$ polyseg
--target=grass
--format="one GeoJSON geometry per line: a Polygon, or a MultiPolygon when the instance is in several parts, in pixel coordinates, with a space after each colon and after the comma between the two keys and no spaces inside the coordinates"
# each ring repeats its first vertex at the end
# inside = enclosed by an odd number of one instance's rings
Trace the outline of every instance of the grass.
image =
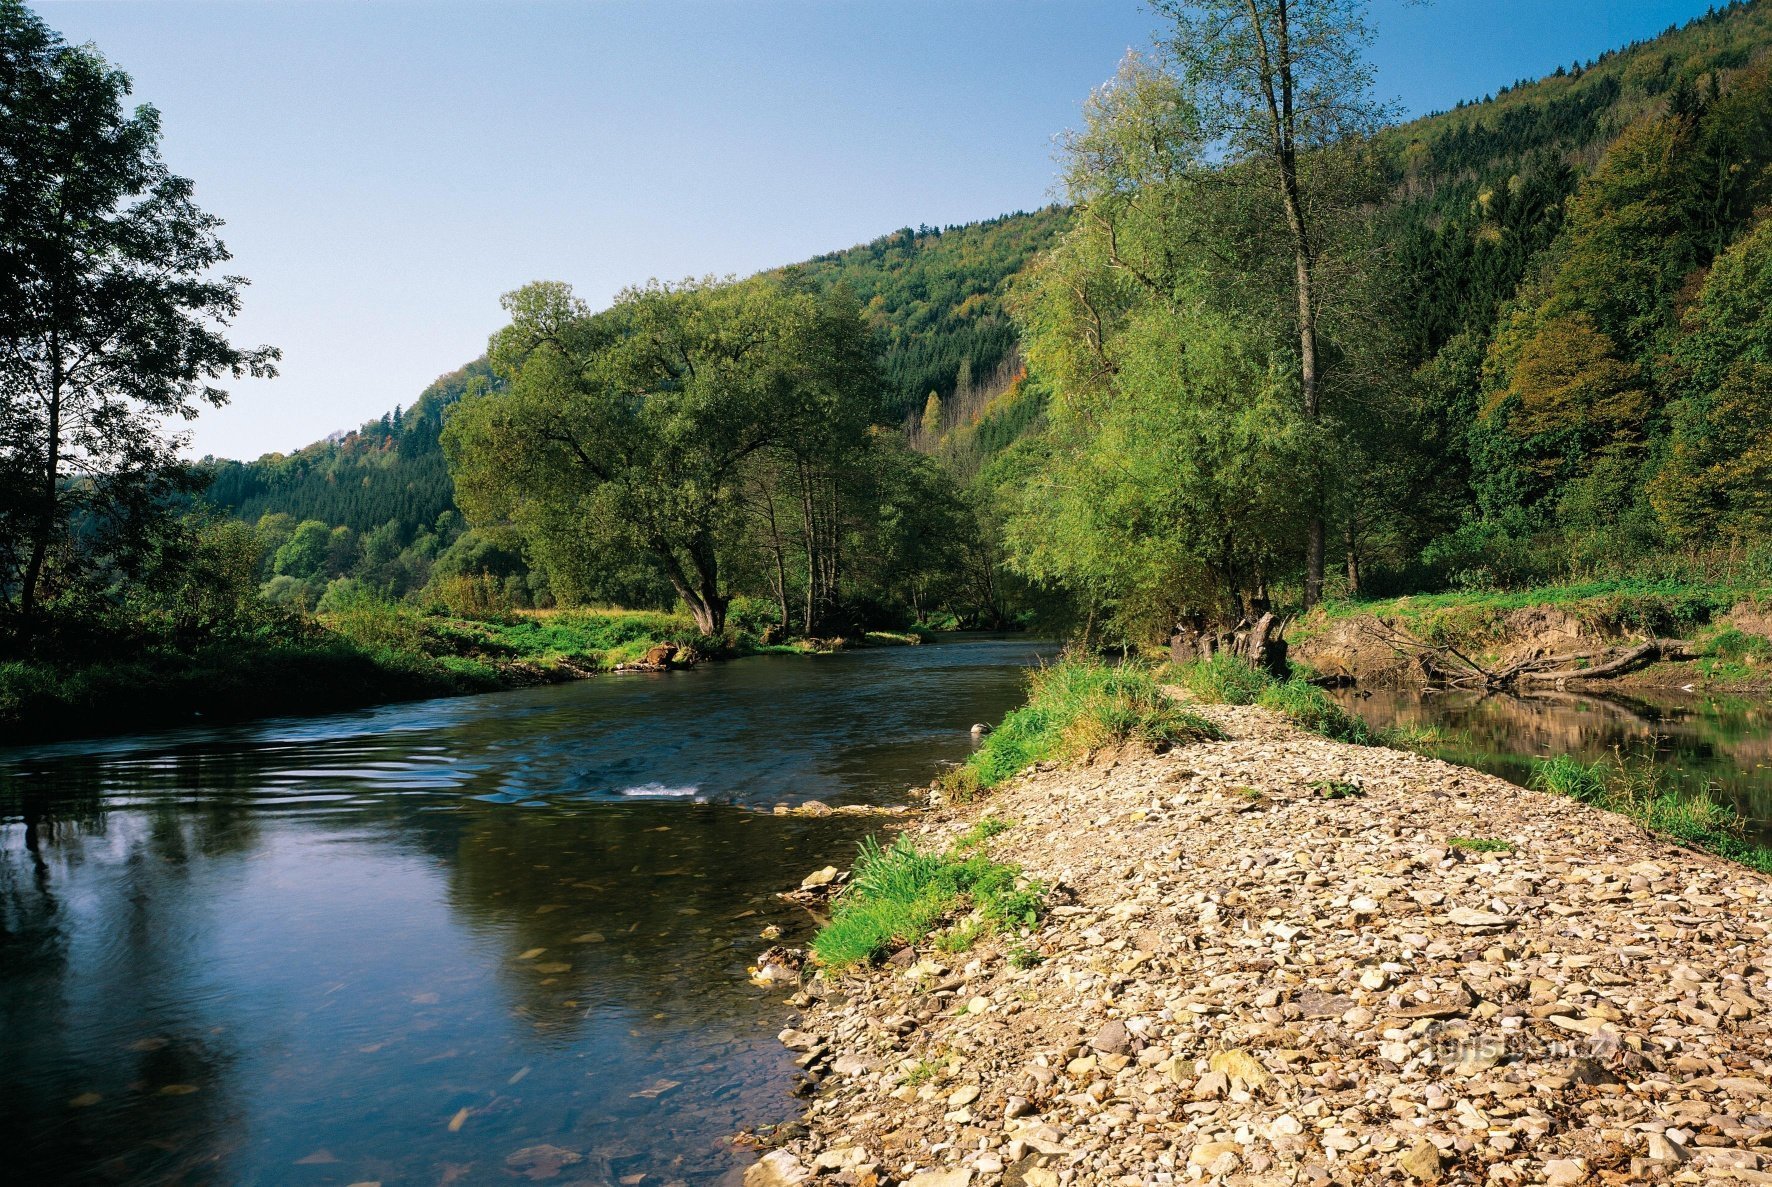
{"type": "Polygon", "coordinates": [[[925,853],[904,836],[884,848],[872,837],[863,841],[849,884],[836,903],[832,918],[812,941],[812,954],[823,967],[839,970],[876,961],[898,947],[921,943],[947,922],[955,925],[936,940],[944,951],[964,951],[984,935],[1037,926],[1043,888],[1025,878],[1018,866],[993,860],[988,853],[988,840],[1010,825],[989,816],[944,851],[925,853]]]}
{"type": "MultiPolygon", "coordinates": [[[[685,614],[616,609],[567,609],[469,617],[364,595],[318,617],[284,615],[227,640],[178,647],[149,641],[98,649],[80,658],[55,655],[0,663],[0,741],[40,740],[202,722],[238,721],[269,715],[338,711],[372,704],[569,680],[641,660],[653,646],[668,642],[708,660],[769,650],[801,650],[797,645],[763,648],[749,629],[735,624],[721,639],[701,635],[685,614]]],[[[917,635],[873,632],[862,645],[882,646],[920,641],[917,635]]]]}
{"type": "Polygon", "coordinates": [[[1067,760],[1126,742],[1165,747],[1222,736],[1211,723],[1185,710],[1165,693],[1151,670],[1133,665],[1115,665],[1073,656],[1031,674],[1028,704],[1008,714],[964,764],[946,774],[940,781],[945,791],[963,799],[990,789],[1036,762],[1067,760]]]}
{"type": "Polygon", "coordinates": [[[1253,704],[1279,712],[1301,728],[1338,741],[1361,745],[1382,745],[1384,738],[1363,720],[1341,708],[1324,690],[1296,676],[1282,680],[1234,656],[1221,652],[1209,660],[1179,667],[1173,675],[1201,701],[1238,705],[1253,704]]]}
{"type": "Polygon", "coordinates": [[[1450,847],[1468,852],[1485,853],[1508,853],[1513,851],[1514,847],[1510,841],[1493,838],[1469,838],[1456,836],[1449,839],[1450,847]]]}
{"type": "Polygon", "coordinates": [[[1154,746],[1175,746],[1222,737],[1218,727],[1177,705],[1148,668],[1069,656],[1049,668],[1040,668],[1028,677],[1028,703],[1010,713],[966,761],[941,778],[941,788],[962,799],[986,791],[1038,762],[1058,762],[1129,742],[1154,746]]]}
{"type": "MultiPolygon", "coordinates": [[[[1505,591],[1466,591],[1372,600],[1345,599],[1327,603],[1299,623],[1294,636],[1300,641],[1342,619],[1368,614],[1395,625],[1424,642],[1488,655],[1489,649],[1506,641],[1510,616],[1523,609],[1548,608],[1564,612],[1599,637],[1626,635],[1693,638],[1742,601],[1763,602],[1772,598],[1772,591],[1760,580],[1708,580],[1672,575],[1577,582],[1505,591]]],[[[1741,632],[1722,628],[1715,637],[1725,650],[1716,652],[1728,664],[1727,648],[1741,632]]],[[[1757,658],[1772,659],[1772,651],[1757,658]]],[[[1732,670],[1718,675],[1738,676],[1732,670]]]]}
{"type": "Polygon", "coordinates": [[[1590,764],[1565,754],[1537,761],[1531,783],[1534,788],[1625,815],[1646,830],[1763,872],[1772,874],[1772,849],[1746,837],[1743,818],[1727,805],[1716,800],[1707,789],[1686,793],[1673,785],[1666,771],[1648,758],[1629,758],[1621,753],[1590,764]]]}

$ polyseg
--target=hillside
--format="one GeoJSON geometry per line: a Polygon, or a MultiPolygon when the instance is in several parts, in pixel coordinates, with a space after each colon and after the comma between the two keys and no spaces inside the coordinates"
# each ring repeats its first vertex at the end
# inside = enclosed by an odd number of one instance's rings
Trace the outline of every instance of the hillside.
{"type": "MultiPolygon", "coordinates": [[[[1396,200],[1377,217],[1388,273],[1381,317],[1414,388],[1415,420],[1387,450],[1386,490],[1374,492],[1347,531],[1375,590],[1446,581],[1457,572],[1500,581],[1530,576],[1529,542],[1558,518],[1596,508],[1633,525],[1631,539],[1596,535],[1598,555],[1620,556],[1652,546],[1649,459],[1673,449],[1683,381],[1663,366],[1684,309],[1713,258],[1741,237],[1766,189],[1760,182],[1762,59],[1772,42],[1772,8],[1757,2],[1731,4],[1657,37],[1387,130],[1379,139],[1396,200]],[[1666,255],[1655,277],[1632,280],[1641,314],[1629,324],[1599,320],[1612,345],[1583,347],[1610,371],[1644,376],[1642,407],[1606,441],[1596,438],[1590,408],[1572,421],[1529,417],[1536,359],[1568,354],[1572,321],[1562,311],[1590,300],[1559,274],[1628,266],[1634,256],[1666,255]],[[1632,173],[1636,141],[1659,134],[1682,174],[1650,196],[1665,207],[1661,225],[1621,232],[1616,214],[1650,183],[1632,173]],[[1598,478],[1584,458],[1609,449],[1616,464],[1598,478]],[[1722,168],[1722,180],[1705,188],[1704,169],[1722,168]]],[[[886,419],[903,424],[917,449],[944,459],[963,482],[1042,420],[1043,384],[1026,381],[1004,297],[1014,277],[1065,230],[1069,212],[1051,207],[960,227],[907,229],[778,270],[819,287],[844,285],[862,301],[881,349],[886,419]]],[[[436,381],[405,414],[373,421],[340,440],[244,463],[218,462],[211,500],[247,520],[275,513],[379,538],[380,583],[401,593],[417,586],[461,530],[437,436],[445,409],[489,373],[481,360],[436,381]],[[393,565],[389,553],[416,547],[422,552],[393,565]]],[[[507,580],[523,570],[513,541],[482,542],[451,560],[507,580]]],[[[1578,370],[1544,379],[1550,393],[1593,390],[1592,374],[1578,370]]],[[[368,542],[334,541],[347,573],[368,542]]],[[[1656,497],[1692,501],[1695,480],[1656,497]]],[[[1688,426],[1693,443],[1708,430],[1688,426]]]]}
{"type": "MultiPolygon", "coordinates": [[[[906,228],[858,246],[779,269],[780,275],[795,273],[821,287],[845,285],[862,301],[878,340],[888,390],[882,402],[892,420],[920,407],[931,390],[949,396],[972,375],[987,376],[1014,351],[1015,329],[1002,303],[1007,281],[1061,230],[1066,212],[1050,207],[961,226],[906,228]]],[[[475,383],[494,382],[483,358],[439,378],[408,408],[382,416],[337,439],[319,441],[289,454],[268,454],[254,461],[216,461],[208,499],[220,508],[247,521],[277,513],[364,533],[394,522],[403,547],[454,509],[452,489],[438,439],[445,411],[475,383]]]]}

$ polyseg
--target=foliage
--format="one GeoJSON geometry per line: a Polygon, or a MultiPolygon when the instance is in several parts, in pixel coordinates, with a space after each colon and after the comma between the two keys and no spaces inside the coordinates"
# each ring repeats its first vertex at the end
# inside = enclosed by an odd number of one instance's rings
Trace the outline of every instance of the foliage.
{"type": "Polygon", "coordinates": [[[989,818],[942,853],[923,853],[905,836],[883,849],[873,837],[863,840],[849,885],[837,901],[831,920],[812,941],[812,954],[823,967],[838,970],[877,960],[895,947],[919,944],[942,923],[969,909],[974,917],[961,921],[937,942],[952,950],[963,950],[984,933],[1030,929],[1038,924],[1042,889],[1024,877],[1017,866],[992,860],[984,850],[985,840],[1004,826],[989,818]]]}
{"type": "Polygon", "coordinates": [[[452,417],[443,438],[463,505],[477,523],[511,522],[547,570],[556,592],[594,593],[612,578],[611,565],[647,567],[668,583],[706,634],[720,633],[731,593],[722,579],[722,542],[735,528],[744,471],[774,453],[784,454],[800,482],[813,578],[807,616],[815,621],[834,593],[836,575],[823,568],[834,552],[814,546],[809,533],[836,527],[820,514],[834,471],[866,443],[874,365],[853,306],[772,283],[753,281],[740,284],[694,282],[629,289],[610,310],[594,316],[564,285],[537,283],[504,298],[513,322],[494,337],[490,358],[506,389],[468,397],[452,417]]]}
{"type": "Polygon", "coordinates": [[[1028,703],[1010,713],[968,760],[941,780],[951,792],[965,796],[990,789],[1034,763],[1064,760],[1125,743],[1158,746],[1180,745],[1221,736],[1214,725],[1184,710],[1162,690],[1150,670],[1127,664],[1115,665],[1071,655],[1059,663],[1031,673],[1028,703]]]}
{"type": "Polygon", "coordinates": [[[172,174],[160,157],[160,114],[148,104],[124,111],[131,80],[91,48],[68,46],[21,2],[0,0],[0,161],[0,436],[0,607],[6,627],[28,637],[42,602],[136,572],[143,545],[173,513],[171,504],[194,483],[177,452],[187,439],[163,426],[226,401],[219,378],[274,374],[275,349],[234,347],[222,332],[238,311],[242,278],[214,274],[231,257],[216,235],[220,221],[196,207],[192,181],[172,174]]]}

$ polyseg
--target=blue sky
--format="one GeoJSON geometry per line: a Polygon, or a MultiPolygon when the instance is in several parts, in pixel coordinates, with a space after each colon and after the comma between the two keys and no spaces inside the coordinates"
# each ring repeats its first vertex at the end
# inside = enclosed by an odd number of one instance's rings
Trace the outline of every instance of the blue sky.
{"type": "MultiPolygon", "coordinates": [[[[478,355],[500,320],[498,294],[536,278],[569,280],[594,305],[651,276],[742,274],[864,241],[903,225],[963,223],[1052,200],[1052,140],[1129,47],[1147,45],[1158,21],[1136,0],[477,0],[37,0],[32,6],[71,41],[91,41],[136,79],[136,97],[162,109],[168,163],[196,181],[200,202],[225,220],[235,269],[252,279],[236,340],[284,348],[283,376],[235,388],[235,402],[195,423],[195,452],[244,457],[293,448],[411,401],[432,378],[478,355]]],[[[1380,92],[1417,115],[1684,22],[1708,5],[1684,0],[1374,0],[1380,92]]]]}

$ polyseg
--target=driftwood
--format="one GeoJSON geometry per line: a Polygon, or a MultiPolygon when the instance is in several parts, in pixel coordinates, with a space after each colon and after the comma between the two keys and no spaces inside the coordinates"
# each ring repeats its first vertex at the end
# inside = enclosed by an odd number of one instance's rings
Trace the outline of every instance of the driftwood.
{"type": "Polygon", "coordinates": [[[1257,668],[1276,669],[1283,663],[1285,650],[1284,633],[1290,620],[1280,620],[1270,611],[1264,611],[1252,621],[1246,617],[1229,629],[1211,629],[1199,618],[1177,624],[1170,638],[1171,659],[1177,663],[1210,660],[1215,654],[1226,653],[1238,656],[1257,668]]]}
{"type": "Polygon", "coordinates": [[[1603,680],[1623,675],[1662,660],[1690,660],[1699,656],[1685,640],[1653,638],[1638,644],[1525,659],[1491,670],[1449,644],[1428,644],[1380,621],[1365,628],[1367,634],[1389,645],[1397,654],[1412,655],[1430,684],[1483,691],[1501,691],[1540,686],[1564,688],[1568,683],[1603,680]]]}

